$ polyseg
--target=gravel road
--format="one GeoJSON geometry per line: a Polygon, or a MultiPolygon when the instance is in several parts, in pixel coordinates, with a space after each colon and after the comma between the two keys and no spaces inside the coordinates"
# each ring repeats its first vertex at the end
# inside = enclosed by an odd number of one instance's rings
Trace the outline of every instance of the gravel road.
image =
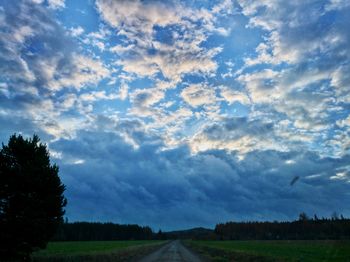
{"type": "Polygon", "coordinates": [[[172,241],[149,255],[140,260],[139,262],[158,262],[163,261],[170,262],[174,261],[193,262],[201,262],[201,261],[198,257],[185,247],[182,245],[180,241],[172,241]]]}

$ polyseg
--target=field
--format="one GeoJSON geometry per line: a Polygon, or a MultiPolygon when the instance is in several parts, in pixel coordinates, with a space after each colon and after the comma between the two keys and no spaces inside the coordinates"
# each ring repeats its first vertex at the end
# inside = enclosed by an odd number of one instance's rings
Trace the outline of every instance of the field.
{"type": "Polygon", "coordinates": [[[33,253],[33,261],[63,261],[61,262],[70,261],[74,262],[77,261],[129,261],[142,256],[156,249],[161,245],[165,243],[165,241],[159,241],[148,240],[144,241],[88,241],[66,242],[53,242],[49,243],[46,249],[33,253]]]}
{"type": "Polygon", "coordinates": [[[343,262],[350,261],[350,241],[187,241],[186,245],[191,247],[199,253],[213,261],[296,261],[315,262],[322,261],[343,262]]]}

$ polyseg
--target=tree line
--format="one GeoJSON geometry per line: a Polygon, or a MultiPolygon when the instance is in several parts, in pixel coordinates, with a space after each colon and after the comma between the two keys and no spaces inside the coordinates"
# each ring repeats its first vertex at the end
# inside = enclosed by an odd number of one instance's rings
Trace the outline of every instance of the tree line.
{"type": "Polygon", "coordinates": [[[132,224],[124,225],[111,223],[89,222],[76,222],[72,223],[62,223],[58,228],[55,234],[51,241],[79,241],[118,240],[145,240],[156,239],[157,235],[153,233],[151,228],[147,226],[141,226],[132,224]]]}
{"type": "Polygon", "coordinates": [[[285,222],[230,222],[219,224],[217,224],[214,231],[217,239],[224,240],[329,240],[350,239],[350,219],[342,216],[333,215],[331,218],[319,218],[315,215],[313,218],[309,218],[305,213],[301,213],[298,220],[285,222]]]}
{"type": "Polygon", "coordinates": [[[319,218],[315,215],[313,218],[308,217],[305,213],[301,213],[296,221],[289,221],[259,222],[255,221],[247,222],[230,222],[217,224],[214,230],[202,228],[196,228],[187,230],[167,232],[162,232],[154,233],[151,228],[147,226],[143,227],[138,225],[123,225],[111,223],[94,223],[86,222],[62,223],[59,227],[56,234],[52,240],[55,241],[77,241],[100,240],[140,240],[163,239],[186,239],[209,240],[333,240],[350,239],[350,219],[335,215],[330,218],[319,218]]]}

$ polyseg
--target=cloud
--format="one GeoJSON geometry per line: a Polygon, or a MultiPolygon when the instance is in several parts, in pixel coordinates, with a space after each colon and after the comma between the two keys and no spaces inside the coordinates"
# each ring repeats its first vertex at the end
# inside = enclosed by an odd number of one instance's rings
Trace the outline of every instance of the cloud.
{"type": "Polygon", "coordinates": [[[119,97],[121,100],[125,100],[128,96],[128,94],[129,86],[124,82],[122,82],[119,90],[119,97]]]}
{"type": "Polygon", "coordinates": [[[320,2],[290,3],[286,4],[276,1],[239,1],[243,13],[249,17],[251,27],[259,27],[267,31],[269,34],[265,41],[259,44],[256,50],[258,57],[254,59],[249,58],[246,61],[248,65],[252,65],[260,63],[269,63],[278,64],[284,62],[295,64],[307,59],[311,55],[317,56],[321,55],[332,57],[340,56],[338,52],[342,49],[348,49],[346,43],[349,39],[349,35],[346,31],[344,26],[348,23],[348,19],[340,14],[336,22],[326,27],[320,26],[330,20],[329,13],[336,6],[341,7],[343,12],[350,7],[343,1],[320,2]],[[308,10],[308,16],[305,16],[305,10],[308,10]]]}
{"type": "Polygon", "coordinates": [[[237,154],[242,155],[258,150],[271,149],[279,151],[287,151],[286,147],[278,141],[278,137],[274,130],[273,122],[264,122],[260,120],[255,120],[244,117],[232,118],[220,119],[220,122],[208,124],[201,130],[196,133],[190,141],[190,147],[193,152],[198,152],[217,149],[237,152],[237,154]]]}
{"type": "Polygon", "coordinates": [[[229,88],[225,86],[222,86],[220,89],[220,94],[224,99],[226,101],[230,104],[233,104],[234,102],[238,102],[242,104],[250,104],[250,102],[249,97],[245,94],[239,91],[229,88]]]}
{"type": "Polygon", "coordinates": [[[264,70],[240,75],[237,79],[239,82],[243,83],[248,91],[253,103],[272,103],[276,100],[280,99],[280,98],[286,90],[280,90],[276,84],[277,79],[278,80],[280,72],[269,69],[264,70]]]}
{"type": "Polygon", "coordinates": [[[211,87],[204,84],[193,84],[183,89],[181,93],[181,96],[184,100],[186,102],[193,107],[196,107],[204,105],[212,104],[216,102],[217,98],[216,99],[215,89],[211,87]]]}
{"type": "Polygon", "coordinates": [[[39,5],[30,5],[25,2],[19,2],[14,5],[5,6],[5,18],[7,23],[3,24],[3,29],[0,36],[2,57],[0,57],[2,66],[3,78],[9,77],[17,85],[13,89],[20,89],[25,86],[35,86],[40,92],[46,89],[53,90],[59,90],[65,87],[71,87],[80,88],[88,83],[95,84],[100,80],[108,76],[108,72],[101,62],[73,52],[72,42],[57,22],[53,20],[45,8],[39,5]]]}
{"type": "Polygon", "coordinates": [[[118,96],[120,95],[112,93],[107,95],[105,91],[93,91],[95,92],[83,93],[80,97],[80,101],[86,102],[84,101],[86,101],[90,102],[104,100],[113,100],[120,97],[118,96]]]}
{"type": "MultiPolygon", "coordinates": [[[[50,80],[49,85],[52,89],[57,90],[61,89],[65,87],[72,87],[78,89],[85,87],[87,85],[95,85],[99,83],[102,79],[106,78],[110,75],[110,71],[106,67],[101,61],[84,56],[75,54],[73,54],[71,60],[71,70],[69,73],[63,72],[56,72],[56,68],[57,64],[51,65],[53,68],[46,75],[50,80]]],[[[50,69],[50,65],[45,65],[49,67],[50,69]]]]}
{"type": "Polygon", "coordinates": [[[152,106],[160,101],[164,98],[164,91],[160,90],[156,88],[151,88],[147,89],[137,89],[131,93],[130,94],[130,100],[133,105],[133,108],[131,108],[131,112],[139,116],[152,116],[155,112],[159,111],[153,109],[152,106]]]}
{"type": "Polygon", "coordinates": [[[350,5],[350,3],[348,1],[344,0],[330,0],[329,3],[327,3],[325,7],[326,11],[339,10],[345,9],[349,7],[350,5]]]}
{"type": "MultiPolygon", "coordinates": [[[[178,113],[170,112],[158,106],[158,102],[165,100],[178,100],[173,94],[169,95],[168,90],[178,88],[186,76],[193,75],[200,77],[206,76],[212,77],[219,66],[214,58],[224,50],[221,46],[204,46],[210,35],[222,34],[228,36],[230,31],[218,25],[218,18],[228,16],[232,11],[232,3],[228,1],[206,8],[201,8],[174,1],[166,5],[160,2],[149,2],[135,1],[131,3],[126,1],[111,1],[101,0],[96,2],[97,9],[103,22],[107,24],[109,29],[117,33],[113,36],[121,40],[108,49],[115,57],[115,65],[123,69],[123,74],[131,76],[131,80],[122,81],[123,91],[121,99],[129,98],[132,106],[128,111],[133,116],[152,118],[149,128],[160,128],[167,131],[163,133],[167,141],[173,144],[175,140],[171,135],[176,133],[179,128],[178,124],[183,124],[184,119],[178,122],[176,121],[164,129],[159,126],[160,121],[165,121],[170,124],[167,118],[173,119],[179,112],[184,112],[188,115],[188,109],[182,110],[177,110],[178,113]],[[152,83],[150,89],[132,87],[132,82],[136,79],[149,79],[152,83]]],[[[205,103],[206,116],[215,117],[218,110],[216,103],[205,103]]],[[[185,90],[182,94],[186,96],[186,102],[190,102],[185,90]]],[[[211,96],[210,91],[205,91],[207,96],[211,96]]]]}
{"type": "MultiPolygon", "coordinates": [[[[135,74],[141,77],[153,77],[160,72],[167,79],[171,81],[179,82],[184,74],[192,74],[196,73],[207,74],[211,74],[217,69],[217,65],[212,58],[222,50],[219,47],[207,49],[200,46],[208,37],[210,33],[216,30],[227,35],[223,28],[218,29],[214,27],[215,17],[207,10],[193,10],[189,7],[184,6],[178,3],[173,3],[166,5],[160,2],[122,1],[115,1],[99,0],[96,4],[101,17],[112,27],[117,29],[117,35],[121,37],[126,37],[127,40],[125,44],[119,44],[109,49],[121,56],[117,64],[122,66],[124,71],[135,74]],[[164,38],[158,37],[165,30],[178,29],[164,38]],[[197,26],[198,22],[203,26],[197,26]]],[[[215,13],[220,13],[222,8],[218,7],[215,13]]]]}
{"type": "Polygon", "coordinates": [[[168,7],[162,3],[155,4],[151,3],[149,4],[138,1],[117,1],[106,0],[102,1],[98,1],[96,4],[98,9],[103,16],[105,20],[115,27],[120,27],[125,24],[128,26],[132,25],[133,27],[142,29],[144,33],[152,33],[154,25],[165,26],[179,22],[181,18],[177,14],[177,10],[168,7]]]}
{"type": "MultiPolygon", "coordinates": [[[[81,127],[82,116],[69,120],[65,113],[74,108],[76,112],[82,112],[84,116],[92,108],[78,100],[76,92],[84,88],[96,86],[101,80],[110,76],[110,71],[100,60],[78,53],[74,46],[73,41],[61,25],[52,17],[52,13],[44,5],[32,4],[26,1],[18,1],[14,4],[4,5],[1,12],[5,23],[1,23],[0,44],[0,68],[2,72],[0,82],[7,83],[2,89],[1,99],[3,114],[16,116],[20,122],[24,119],[33,122],[34,132],[44,132],[54,137],[67,137],[72,136],[75,130],[81,127]]],[[[112,99],[116,97],[112,95],[98,96],[104,92],[94,92],[80,96],[85,98],[94,96],[95,100],[100,99],[112,99]]],[[[82,28],[78,27],[74,34],[82,33],[82,28]]],[[[12,131],[21,131],[17,128],[12,131]]]]}
{"type": "Polygon", "coordinates": [[[65,0],[48,0],[48,4],[50,8],[55,9],[60,9],[65,7],[65,0]]]}
{"type": "Polygon", "coordinates": [[[82,35],[84,33],[84,29],[80,26],[77,27],[73,28],[70,29],[70,31],[72,36],[75,37],[82,35]]]}
{"type": "MultiPolygon", "coordinates": [[[[321,215],[330,215],[336,205],[338,212],[346,212],[345,201],[348,197],[346,185],[339,180],[330,178],[335,175],[334,165],[336,162],[338,167],[347,165],[348,157],[340,159],[322,158],[311,152],[279,152],[274,150],[262,151],[257,150],[249,152],[242,160],[234,153],[229,154],[222,150],[206,151],[193,155],[186,146],[161,151],[162,144],[161,139],[143,133],[141,123],[117,121],[113,131],[109,131],[103,126],[97,126],[94,131],[80,131],[76,140],[61,139],[49,145],[51,149],[62,153],[62,159],[57,159],[60,166],[62,179],[67,186],[67,195],[70,200],[67,213],[71,220],[85,219],[106,221],[111,220],[123,223],[132,223],[149,224],[155,228],[174,229],[199,225],[212,227],[216,222],[228,220],[254,219],[265,220],[268,213],[270,219],[295,219],[298,213],[304,211],[321,215]],[[124,140],[120,134],[126,132],[136,140],[142,135],[141,144],[136,148],[124,140]],[[297,174],[300,178],[295,187],[290,187],[290,181],[297,174]],[[71,163],[69,159],[86,160],[78,165],[71,163]],[[306,179],[311,176],[322,172],[322,176],[306,179]],[[334,190],[338,191],[338,196],[334,196],[334,190]],[[89,207],[89,215],[85,212],[89,207]],[[342,201],[338,201],[341,195],[342,201]]],[[[238,122],[228,127],[233,133],[239,126],[238,122]]],[[[250,123],[251,128],[246,131],[254,134],[254,123],[250,123]]]]}
{"type": "MultiPolygon", "coordinates": [[[[287,137],[292,138],[295,131],[299,133],[301,140],[308,141],[305,145],[313,147],[312,143],[323,143],[329,145],[328,154],[340,155],[345,154],[346,150],[342,152],[333,140],[332,136],[326,135],[335,127],[337,119],[336,115],[348,115],[347,105],[350,90],[348,78],[345,72],[349,51],[349,33],[345,28],[349,25],[348,12],[349,6],[342,1],[290,3],[286,4],[277,1],[238,1],[243,13],[249,18],[249,27],[258,28],[264,32],[265,36],[255,49],[255,54],[244,58],[245,65],[238,71],[236,80],[245,87],[251,100],[254,104],[254,108],[270,118],[290,121],[290,131],[287,137]],[[304,16],[307,9],[308,15],[304,16]],[[333,15],[337,16],[333,19],[333,15]]],[[[289,132],[282,131],[281,134],[285,135],[289,132]]],[[[324,151],[321,147],[315,147],[319,150],[324,151]]],[[[338,130],[339,134],[345,130],[338,130]]]]}

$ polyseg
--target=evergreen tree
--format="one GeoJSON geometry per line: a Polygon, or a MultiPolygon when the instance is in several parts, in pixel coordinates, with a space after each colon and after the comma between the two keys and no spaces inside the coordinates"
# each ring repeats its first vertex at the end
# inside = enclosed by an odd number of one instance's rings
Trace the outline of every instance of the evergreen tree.
{"type": "Polygon", "coordinates": [[[25,260],[29,258],[30,253],[39,248],[45,248],[48,241],[55,233],[58,226],[62,221],[64,213],[64,208],[67,202],[63,195],[65,187],[61,182],[58,173],[59,170],[57,165],[51,165],[49,157],[49,153],[45,145],[40,142],[38,136],[34,135],[32,139],[25,139],[20,135],[11,135],[7,146],[3,144],[0,153],[0,241],[0,260],[6,260],[14,258],[25,260]]]}

